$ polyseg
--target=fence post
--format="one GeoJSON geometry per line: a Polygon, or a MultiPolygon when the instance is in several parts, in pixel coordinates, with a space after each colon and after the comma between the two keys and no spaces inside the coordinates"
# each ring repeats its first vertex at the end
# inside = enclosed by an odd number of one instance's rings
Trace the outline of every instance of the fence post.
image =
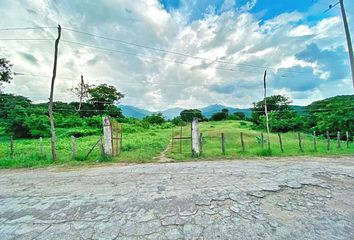
{"type": "Polygon", "coordinates": [[[101,157],[104,157],[105,153],[105,150],[102,138],[102,135],[99,140],[100,153],[101,157]]]}
{"type": "Polygon", "coordinates": [[[264,134],[262,130],[261,135],[261,145],[263,149],[264,147],[264,134]]]}
{"type": "Polygon", "coordinates": [[[317,140],[316,131],[314,131],[313,134],[313,141],[314,151],[317,152],[317,140]]]}
{"type": "Polygon", "coordinates": [[[39,144],[40,156],[43,157],[44,156],[43,152],[44,154],[43,147],[43,139],[41,136],[39,139],[39,144]]]}
{"type": "Polygon", "coordinates": [[[244,153],[245,149],[245,148],[243,136],[243,132],[240,132],[240,138],[242,150],[244,153]]]}
{"type": "Polygon", "coordinates": [[[341,141],[340,143],[341,139],[340,132],[339,130],[337,133],[337,148],[339,149],[341,146],[341,141]]]}
{"type": "Polygon", "coordinates": [[[10,141],[10,158],[13,159],[14,159],[14,143],[13,136],[11,136],[10,141]]]}
{"type": "Polygon", "coordinates": [[[223,154],[225,154],[225,138],[224,133],[221,133],[221,149],[223,154]]]}
{"type": "Polygon", "coordinates": [[[203,150],[203,135],[201,132],[200,134],[199,140],[200,144],[200,154],[202,154],[203,150]]]}
{"type": "Polygon", "coordinates": [[[331,150],[330,149],[330,138],[329,131],[326,131],[327,141],[327,151],[331,150]]]}
{"type": "Polygon", "coordinates": [[[301,138],[301,135],[299,131],[298,134],[299,148],[302,153],[303,151],[301,138]]]}
{"type": "Polygon", "coordinates": [[[191,134],[192,156],[195,157],[199,157],[200,155],[200,141],[199,136],[200,138],[199,129],[199,125],[198,118],[193,118],[193,120],[191,126],[191,134]]]}
{"type": "Polygon", "coordinates": [[[346,131],[346,148],[349,148],[349,133],[350,132],[346,131]]]}
{"type": "Polygon", "coordinates": [[[104,141],[104,151],[106,155],[112,156],[112,149],[113,151],[112,144],[112,128],[110,120],[108,116],[104,117],[103,118],[103,123],[104,141]]]}
{"type": "Polygon", "coordinates": [[[282,141],[281,135],[282,134],[278,133],[279,142],[281,151],[283,154],[284,151],[282,141]]]}
{"type": "Polygon", "coordinates": [[[179,149],[180,147],[179,152],[182,153],[182,138],[183,134],[182,130],[183,132],[182,128],[182,124],[180,127],[180,132],[179,147],[179,149]]]}
{"type": "Polygon", "coordinates": [[[71,136],[72,144],[72,159],[75,160],[76,158],[76,140],[75,136],[71,136]]]}

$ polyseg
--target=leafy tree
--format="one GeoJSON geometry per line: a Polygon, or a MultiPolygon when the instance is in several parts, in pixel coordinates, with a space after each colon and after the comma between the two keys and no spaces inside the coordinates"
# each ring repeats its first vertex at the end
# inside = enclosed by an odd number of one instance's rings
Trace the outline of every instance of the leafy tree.
{"type": "Polygon", "coordinates": [[[202,121],[205,119],[200,110],[196,109],[185,109],[187,110],[183,110],[180,114],[182,120],[186,122],[192,122],[193,118],[197,118],[202,121]]]}
{"type": "Polygon", "coordinates": [[[171,120],[171,123],[175,125],[176,126],[185,126],[186,124],[186,122],[182,120],[181,116],[177,116],[171,120]]]}
{"type": "Polygon", "coordinates": [[[219,121],[227,119],[228,115],[228,111],[226,108],[227,112],[225,111],[218,112],[213,114],[211,118],[211,120],[215,121],[219,121]]]}
{"type": "Polygon", "coordinates": [[[114,86],[110,86],[106,84],[102,84],[97,86],[89,88],[88,92],[90,96],[89,101],[90,104],[94,106],[96,110],[100,110],[100,111],[104,110],[106,106],[112,105],[117,101],[118,101],[124,97],[124,94],[123,94],[117,90],[114,86]]]}
{"type": "Polygon", "coordinates": [[[147,116],[143,118],[143,121],[145,121],[151,124],[162,124],[167,121],[163,117],[162,113],[155,113],[150,116],[147,116]]]}
{"type": "Polygon", "coordinates": [[[12,79],[12,72],[11,67],[12,69],[13,64],[11,64],[9,60],[7,60],[4,58],[0,58],[0,89],[2,85],[2,83],[10,83],[10,82],[12,79]]]}
{"type": "Polygon", "coordinates": [[[0,94],[0,118],[2,118],[7,119],[9,114],[11,110],[17,106],[21,106],[23,108],[27,108],[31,106],[32,106],[31,102],[28,98],[21,96],[17,96],[10,94],[0,94]]]}
{"type": "Polygon", "coordinates": [[[354,113],[354,95],[345,95],[343,96],[338,96],[318,101],[312,103],[308,106],[306,108],[309,114],[307,118],[306,126],[309,130],[311,128],[319,133],[324,133],[328,130],[331,134],[335,134],[338,131],[344,132],[349,131],[350,133],[354,132],[354,123],[353,119],[354,113]]]}
{"type": "Polygon", "coordinates": [[[232,115],[236,116],[239,120],[245,120],[246,116],[245,117],[245,113],[241,112],[236,112],[232,115]]]}
{"type": "MultiPolygon", "coordinates": [[[[266,98],[267,104],[267,108],[268,112],[277,111],[284,111],[291,110],[289,105],[291,102],[287,97],[280,95],[274,95],[266,98]]],[[[256,103],[255,104],[254,108],[252,108],[252,121],[256,124],[261,124],[261,116],[265,115],[265,111],[264,104],[265,103],[264,98],[263,100],[256,103]]]]}

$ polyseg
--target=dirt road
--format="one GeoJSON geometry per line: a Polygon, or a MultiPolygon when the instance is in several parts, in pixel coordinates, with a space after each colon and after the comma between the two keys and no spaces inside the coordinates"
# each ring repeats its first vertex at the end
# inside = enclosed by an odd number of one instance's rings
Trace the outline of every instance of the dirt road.
{"type": "Polygon", "coordinates": [[[0,170],[0,239],[182,239],[347,239],[354,240],[354,157],[334,158],[304,158],[293,159],[251,160],[152,164],[128,166],[112,166],[62,171],[54,169],[20,170],[0,170]]]}

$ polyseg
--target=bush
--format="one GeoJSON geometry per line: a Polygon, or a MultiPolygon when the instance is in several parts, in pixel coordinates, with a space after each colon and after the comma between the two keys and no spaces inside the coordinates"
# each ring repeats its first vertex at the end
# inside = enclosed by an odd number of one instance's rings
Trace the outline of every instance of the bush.
{"type": "Polygon", "coordinates": [[[25,118],[25,128],[26,126],[29,132],[32,137],[46,137],[50,136],[50,126],[49,117],[45,115],[31,115],[25,118]]]}

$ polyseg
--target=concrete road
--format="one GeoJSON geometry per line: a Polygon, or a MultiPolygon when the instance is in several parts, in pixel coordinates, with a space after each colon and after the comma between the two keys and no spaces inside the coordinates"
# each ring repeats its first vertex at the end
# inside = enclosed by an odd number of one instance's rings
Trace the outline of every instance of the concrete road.
{"type": "Polygon", "coordinates": [[[249,160],[154,164],[123,166],[117,165],[67,171],[56,169],[18,170],[0,170],[0,239],[127,239],[296,239],[354,239],[354,157],[332,158],[303,158],[294,159],[249,160]]]}

